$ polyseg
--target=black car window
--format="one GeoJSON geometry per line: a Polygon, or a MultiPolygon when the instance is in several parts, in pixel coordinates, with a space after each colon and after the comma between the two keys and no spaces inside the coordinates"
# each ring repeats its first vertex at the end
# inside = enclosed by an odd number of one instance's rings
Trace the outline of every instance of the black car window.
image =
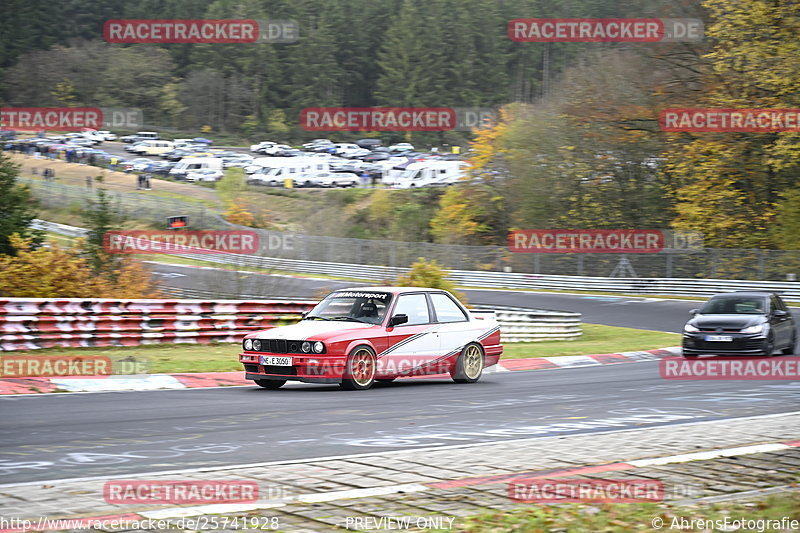
{"type": "Polygon", "coordinates": [[[731,297],[711,299],[701,309],[701,314],[764,314],[766,311],[766,299],[758,297],[742,297],[740,298],[731,297]]]}

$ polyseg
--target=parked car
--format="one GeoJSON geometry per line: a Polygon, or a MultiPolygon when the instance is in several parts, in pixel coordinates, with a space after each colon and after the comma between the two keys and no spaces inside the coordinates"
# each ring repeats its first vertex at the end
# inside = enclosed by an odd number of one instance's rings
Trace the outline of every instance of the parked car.
{"type": "Polygon", "coordinates": [[[359,178],[356,174],[347,172],[319,172],[312,174],[303,174],[293,179],[295,187],[322,187],[326,188],[343,187],[353,187],[357,186],[359,182],[359,178]]]}
{"type": "Polygon", "coordinates": [[[252,156],[245,154],[236,154],[222,157],[223,163],[223,168],[228,168],[232,167],[243,168],[247,166],[251,165],[254,160],[252,156]]]}
{"type": "Polygon", "coordinates": [[[372,152],[362,157],[362,161],[368,162],[388,160],[392,156],[388,153],[384,152],[372,152]]]}
{"type": "Polygon", "coordinates": [[[338,290],[327,296],[296,324],[252,333],[245,336],[239,358],[245,369],[245,377],[265,389],[278,389],[289,380],[313,383],[335,383],[348,390],[367,390],[376,382],[388,383],[399,377],[418,375],[449,374],[456,383],[473,383],[479,380],[485,368],[496,365],[503,351],[498,323],[491,314],[468,311],[450,294],[444,290],[409,287],[359,287],[338,290]]]}
{"type": "Polygon", "coordinates": [[[264,141],[250,146],[250,151],[254,153],[263,153],[263,149],[267,148],[276,144],[278,144],[274,142],[270,141],[264,141]]]}
{"type": "Polygon", "coordinates": [[[360,139],[355,142],[355,144],[362,148],[366,148],[371,150],[382,145],[382,141],[379,139],[369,138],[364,139],[360,139]]]}
{"type": "Polygon", "coordinates": [[[309,155],[305,152],[301,150],[292,148],[288,148],[286,149],[279,150],[272,155],[279,157],[301,157],[309,155]]]}
{"type": "Polygon", "coordinates": [[[304,149],[312,149],[319,146],[326,145],[331,145],[335,143],[329,139],[315,139],[302,145],[304,149]]]}
{"type": "Polygon", "coordinates": [[[264,155],[271,156],[277,156],[278,152],[285,150],[289,150],[293,148],[289,145],[281,144],[275,144],[265,148],[261,151],[264,155]]]}
{"type": "Polygon", "coordinates": [[[130,143],[146,140],[158,140],[160,137],[157,132],[150,132],[142,131],[132,135],[128,135],[120,137],[119,140],[123,142],[130,143]]]}
{"type": "Polygon", "coordinates": [[[144,141],[138,141],[132,143],[127,146],[125,146],[124,150],[128,152],[136,153],[144,141]]]}
{"type": "Polygon", "coordinates": [[[405,143],[399,143],[389,146],[388,148],[390,152],[410,152],[416,150],[412,144],[403,142],[405,143]]]}
{"type": "Polygon", "coordinates": [[[713,296],[699,309],[691,310],[692,317],[684,327],[682,347],[684,358],[694,358],[701,354],[736,355],[756,355],[771,356],[777,349],[786,354],[794,354],[797,338],[796,326],[792,315],[783,301],[777,294],[766,292],[732,292],[713,296]]]}
{"type": "Polygon", "coordinates": [[[100,130],[96,132],[96,135],[100,136],[106,141],[113,141],[117,140],[117,135],[116,135],[111,132],[107,130],[100,130]]]}
{"type": "Polygon", "coordinates": [[[182,159],[170,170],[169,175],[172,177],[179,179],[184,178],[190,172],[208,169],[222,171],[222,160],[218,158],[202,157],[187,157],[182,159]]]}
{"type": "Polygon", "coordinates": [[[148,170],[149,166],[155,162],[147,158],[135,158],[127,161],[122,165],[123,169],[127,170],[131,170],[137,172],[143,172],[148,170]]]}
{"type": "Polygon", "coordinates": [[[341,157],[352,159],[361,159],[371,154],[372,152],[365,148],[357,148],[359,149],[348,150],[341,153],[341,157]]]}
{"type": "Polygon", "coordinates": [[[150,172],[166,176],[169,172],[177,163],[165,161],[153,161],[149,169],[149,173],[150,172]]]}
{"type": "Polygon", "coordinates": [[[204,168],[206,169],[192,170],[187,172],[184,177],[185,181],[196,182],[202,181],[213,182],[219,181],[224,176],[224,172],[221,170],[209,168],[204,168]]]}

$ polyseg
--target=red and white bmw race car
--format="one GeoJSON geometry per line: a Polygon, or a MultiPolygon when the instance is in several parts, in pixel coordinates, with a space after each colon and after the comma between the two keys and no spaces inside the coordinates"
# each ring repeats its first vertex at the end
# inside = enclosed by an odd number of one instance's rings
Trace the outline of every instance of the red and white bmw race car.
{"type": "Polygon", "coordinates": [[[472,383],[478,381],[484,369],[497,363],[502,352],[499,327],[493,315],[467,311],[450,293],[442,290],[411,287],[362,287],[335,291],[324,299],[297,324],[275,328],[246,335],[240,360],[244,365],[247,378],[266,389],[278,389],[289,379],[311,383],[339,383],[345,390],[369,389],[376,382],[389,382],[400,376],[448,374],[458,383],[472,383]]]}

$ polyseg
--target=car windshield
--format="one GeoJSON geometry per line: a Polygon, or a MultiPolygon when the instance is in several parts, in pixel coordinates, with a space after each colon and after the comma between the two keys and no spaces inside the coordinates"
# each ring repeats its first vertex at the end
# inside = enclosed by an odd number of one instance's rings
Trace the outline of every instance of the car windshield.
{"type": "Polygon", "coordinates": [[[737,298],[730,297],[726,298],[718,298],[708,301],[700,310],[700,314],[765,314],[766,305],[765,298],[755,297],[745,297],[737,298]]]}
{"type": "Polygon", "coordinates": [[[320,319],[325,320],[349,320],[372,324],[379,324],[383,321],[392,298],[392,294],[380,292],[357,292],[344,291],[332,293],[321,302],[304,318],[308,320],[320,319]]]}

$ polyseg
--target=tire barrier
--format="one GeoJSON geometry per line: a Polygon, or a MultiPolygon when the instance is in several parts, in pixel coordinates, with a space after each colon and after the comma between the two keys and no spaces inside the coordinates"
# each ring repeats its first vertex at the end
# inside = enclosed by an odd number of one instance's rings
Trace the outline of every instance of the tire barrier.
{"type": "Polygon", "coordinates": [[[97,347],[184,343],[238,342],[249,332],[292,323],[300,318],[301,313],[309,311],[317,302],[301,300],[294,301],[268,300],[247,301],[175,300],[49,299],[8,298],[0,300],[0,351],[30,350],[57,347],[97,347]]]}
{"type": "Polygon", "coordinates": [[[581,313],[513,307],[476,306],[476,310],[483,311],[493,311],[500,327],[501,337],[501,342],[506,343],[543,341],[550,340],[566,340],[575,339],[581,336],[581,313]]]}
{"type": "MultiPolygon", "coordinates": [[[[230,300],[222,301],[200,300],[181,300],[45,299],[9,298],[0,300],[0,351],[31,350],[58,347],[98,347],[185,343],[240,342],[246,333],[293,323],[318,302],[308,300],[230,300]]],[[[479,307],[476,311],[494,313],[501,327],[502,340],[509,343],[576,338],[581,334],[579,313],[507,307],[479,307]]]]}

